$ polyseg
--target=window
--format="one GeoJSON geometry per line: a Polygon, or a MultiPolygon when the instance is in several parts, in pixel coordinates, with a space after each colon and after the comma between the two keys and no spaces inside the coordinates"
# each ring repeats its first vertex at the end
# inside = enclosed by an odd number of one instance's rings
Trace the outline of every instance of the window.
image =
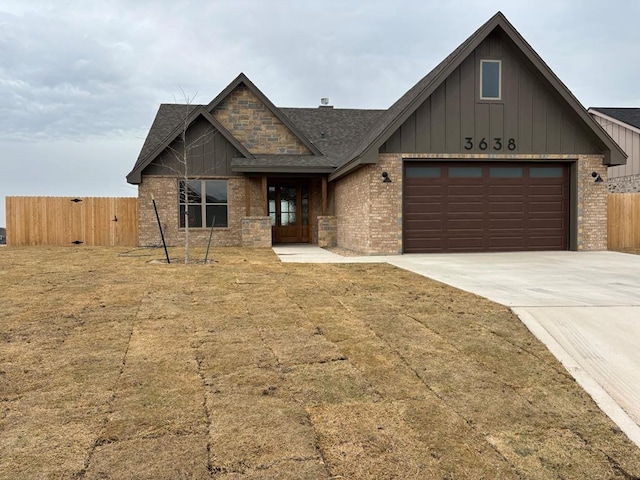
{"type": "Polygon", "coordinates": [[[434,167],[412,166],[406,166],[406,177],[425,177],[436,178],[441,176],[441,167],[434,167]]]}
{"type": "Polygon", "coordinates": [[[485,100],[501,100],[501,60],[481,60],[480,65],[481,69],[480,84],[480,99],[485,100]]]}
{"type": "Polygon", "coordinates": [[[482,167],[449,167],[448,170],[449,178],[480,178],[483,176],[482,167]]]}
{"type": "Polygon", "coordinates": [[[212,227],[228,227],[228,207],[227,180],[189,180],[179,182],[179,227],[184,229],[185,225],[184,217],[185,209],[188,209],[189,227],[195,228],[212,227]]]}
{"type": "Polygon", "coordinates": [[[523,169],[520,167],[490,167],[490,177],[497,178],[517,178],[523,176],[523,169]]]}
{"type": "Polygon", "coordinates": [[[558,178],[563,177],[564,172],[562,167],[531,167],[530,170],[530,177],[535,178],[558,178]]]}

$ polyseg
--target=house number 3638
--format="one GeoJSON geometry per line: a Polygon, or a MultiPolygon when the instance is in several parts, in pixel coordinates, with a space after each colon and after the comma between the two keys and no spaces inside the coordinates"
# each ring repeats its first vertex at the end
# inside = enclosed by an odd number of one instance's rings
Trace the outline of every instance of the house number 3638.
{"type": "MultiPolygon", "coordinates": [[[[491,146],[492,150],[498,151],[502,150],[505,146],[502,138],[498,137],[495,137],[491,146]]],[[[474,137],[465,137],[465,142],[464,146],[465,150],[472,150],[474,147],[474,137]]],[[[513,151],[517,149],[515,138],[509,138],[506,143],[506,148],[511,151],[513,151]]],[[[487,150],[489,147],[489,143],[486,138],[483,138],[478,142],[477,147],[481,150],[487,150]]]]}

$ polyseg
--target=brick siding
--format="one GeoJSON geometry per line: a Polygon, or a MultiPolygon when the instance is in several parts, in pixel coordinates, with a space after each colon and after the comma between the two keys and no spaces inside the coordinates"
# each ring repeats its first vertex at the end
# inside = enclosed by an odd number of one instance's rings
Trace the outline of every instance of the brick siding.
{"type": "MultiPolygon", "coordinates": [[[[143,181],[138,187],[139,237],[139,246],[161,245],[161,239],[152,203],[152,194],[155,199],[167,244],[172,246],[184,244],[186,230],[178,228],[178,179],[173,177],[149,176],[144,176],[143,181]]],[[[215,228],[213,232],[212,245],[219,246],[236,246],[241,245],[242,233],[241,219],[245,217],[245,179],[241,177],[228,177],[228,228],[215,228]]],[[[209,238],[210,228],[189,228],[190,245],[206,245],[209,238]]]]}
{"type": "Polygon", "coordinates": [[[603,157],[598,155],[579,156],[578,165],[578,250],[607,250],[607,199],[608,195],[607,186],[607,168],[603,163],[603,157]],[[600,183],[596,183],[592,171],[600,175],[604,181],[600,183]]]}
{"type": "MultiPolygon", "coordinates": [[[[500,159],[517,160],[551,160],[576,162],[576,155],[529,155],[507,156],[436,154],[380,154],[378,164],[365,166],[335,182],[335,192],[337,231],[337,243],[339,247],[365,254],[402,254],[402,158],[447,159],[471,159],[479,161],[500,159]],[[382,183],[382,174],[385,170],[392,182],[382,183]]],[[[570,212],[570,216],[577,215],[577,250],[605,250],[607,246],[607,167],[603,165],[603,157],[599,155],[578,155],[577,160],[577,175],[576,212],[570,212]],[[599,174],[605,182],[597,183],[591,172],[599,174]]]]}
{"type": "Polygon", "coordinates": [[[397,154],[380,154],[378,164],[365,166],[338,181],[335,186],[337,229],[337,243],[339,247],[365,254],[402,254],[402,165],[401,156],[397,154]],[[383,182],[382,172],[387,172],[391,182],[383,182]]]}

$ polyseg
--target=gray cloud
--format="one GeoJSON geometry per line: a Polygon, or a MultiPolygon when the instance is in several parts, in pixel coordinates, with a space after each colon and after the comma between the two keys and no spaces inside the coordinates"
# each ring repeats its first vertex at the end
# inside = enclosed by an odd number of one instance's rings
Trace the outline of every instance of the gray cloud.
{"type": "MultiPolygon", "coordinates": [[[[89,172],[98,171],[110,182],[95,184],[95,190],[121,192],[126,174],[132,166],[160,102],[182,101],[180,87],[199,103],[207,103],[242,70],[278,106],[314,106],[327,95],[337,107],[386,108],[498,10],[502,11],[585,106],[640,106],[640,55],[637,48],[637,20],[640,16],[640,3],[635,0],[614,0],[605,4],[595,0],[452,0],[448,1],[386,0],[267,0],[151,0],[98,2],[38,0],[5,0],[0,8],[0,157],[0,196],[17,194],[15,176],[31,179],[20,191],[24,194],[69,194],[72,185],[93,184],[96,178],[89,172]],[[44,180],[31,173],[35,170],[49,172],[44,180]],[[67,177],[62,178],[55,173],[64,170],[67,177]]],[[[4,223],[4,212],[0,208],[0,225],[4,223]]]]}

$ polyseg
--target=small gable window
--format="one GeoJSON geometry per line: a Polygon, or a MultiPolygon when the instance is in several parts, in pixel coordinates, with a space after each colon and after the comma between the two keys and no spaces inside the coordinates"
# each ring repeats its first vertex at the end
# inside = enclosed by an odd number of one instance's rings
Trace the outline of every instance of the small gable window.
{"type": "Polygon", "coordinates": [[[480,84],[480,100],[501,100],[501,60],[481,60],[480,65],[481,69],[480,84]]]}

